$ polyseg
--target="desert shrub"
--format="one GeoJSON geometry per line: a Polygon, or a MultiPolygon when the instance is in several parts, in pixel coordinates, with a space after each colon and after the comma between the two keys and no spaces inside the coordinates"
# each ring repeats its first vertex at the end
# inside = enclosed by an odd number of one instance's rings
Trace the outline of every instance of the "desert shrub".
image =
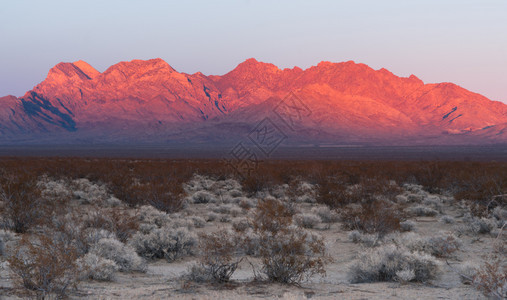
{"type": "Polygon", "coordinates": [[[222,223],[228,223],[232,221],[232,219],[229,215],[225,214],[219,214],[218,221],[222,223]]]}
{"type": "Polygon", "coordinates": [[[346,174],[345,178],[335,177],[325,177],[319,184],[317,202],[327,205],[332,208],[338,208],[353,203],[368,203],[373,202],[381,198],[388,199],[392,199],[401,192],[400,188],[393,182],[381,176],[361,174],[346,174]]]}
{"type": "Polygon", "coordinates": [[[277,199],[282,200],[288,200],[287,197],[289,186],[288,184],[284,184],[280,185],[277,185],[273,187],[270,187],[269,192],[270,195],[277,199]]]}
{"type": "MultiPolygon", "coordinates": [[[[484,167],[480,167],[474,170],[469,170],[458,178],[458,183],[455,189],[454,197],[458,200],[468,200],[481,205],[485,208],[487,208],[488,204],[495,196],[504,194],[507,189],[506,171],[495,172],[494,167],[490,167],[487,171],[484,167]]],[[[502,168],[499,163],[497,167],[502,168]]],[[[505,203],[500,203],[501,205],[505,205],[505,203]]]]}
{"type": "Polygon", "coordinates": [[[454,224],[455,222],[455,221],[454,217],[447,215],[442,216],[439,220],[441,220],[439,221],[445,224],[454,224]]]}
{"type": "Polygon", "coordinates": [[[475,277],[479,268],[479,266],[475,264],[467,263],[463,263],[459,268],[458,273],[460,277],[460,279],[463,284],[468,284],[466,285],[472,284],[475,277]]]}
{"type": "Polygon", "coordinates": [[[416,277],[415,271],[412,269],[404,269],[406,270],[401,270],[396,272],[395,274],[396,274],[395,280],[401,283],[406,283],[414,280],[416,277]]]}
{"type": "Polygon", "coordinates": [[[314,214],[308,213],[301,213],[293,216],[293,218],[296,224],[304,228],[313,228],[317,225],[322,222],[321,218],[318,216],[314,214]]]}
{"type": "Polygon", "coordinates": [[[181,187],[181,183],[176,180],[167,180],[169,181],[155,182],[150,182],[144,183],[143,187],[144,187],[140,193],[146,197],[146,203],[161,211],[167,212],[169,213],[178,211],[182,209],[185,205],[183,194],[183,190],[181,187]]]}
{"type": "Polygon", "coordinates": [[[181,257],[193,254],[197,243],[197,239],[196,235],[190,232],[185,228],[172,229],[167,227],[154,230],[148,234],[137,233],[130,239],[129,243],[139,255],[149,259],[164,258],[168,261],[171,262],[181,257]]]}
{"type": "Polygon", "coordinates": [[[483,217],[481,218],[473,216],[470,214],[466,214],[463,218],[463,224],[456,226],[455,229],[458,233],[463,234],[469,234],[473,235],[480,234],[487,234],[492,232],[497,226],[497,222],[493,219],[483,217]]]}
{"type": "Polygon", "coordinates": [[[234,206],[236,207],[232,207],[230,211],[230,215],[233,217],[237,217],[241,215],[242,213],[243,215],[243,210],[241,208],[234,206]]]}
{"type": "Polygon", "coordinates": [[[396,281],[400,271],[414,272],[414,277],[409,281],[423,282],[435,278],[439,269],[439,263],[430,255],[417,252],[413,253],[402,247],[390,244],[371,249],[367,249],[359,255],[357,259],[351,266],[349,272],[350,281],[354,283],[373,282],[396,281]]]}
{"type": "Polygon", "coordinates": [[[81,275],[79,276],[83,279],[91,279],[101,281],[113,281],[115,272],[118,271],[118,267],[115,262],[109,259],[104,258],[92,253],[87,253],[86,255],[80,258],[76,262],[81,275]]]}
{"type": "Polygon", "coordinates": [[[252,220],[255,232],[259,237],[259,254],[262,260],[263,266],[262,271],[270,281],[285,283],[297,283],[316,274],[325,274],[325,265],[328,259],[325,254],[326,250],[322,237],[310,233],[300,228],[291,225],[292,221],[292,213],[284,204],[277,200],[268,199],[260,202],[252,220]]]}
{"type": "Polygon", "coordinates": [[[63,203],[72,198],[72,191],[69,187],[68,180],[62,180],[64,179],[56,180],[58,179],[49,178],[46,174],[38,178],[37,185],[38,189],[39,187],[41,197],[48,200],[55,202],[63,203]]]}
{"type": "Polygon", "coordinates": [[[453,253],[457,251],[461,248],[462,242],[453,234],[449,232],[440,232],[434,236],[422,237],[414,233],[396,234],[385,237],[385,241],[391,241],[398,245],[402,246],[414,252],[423,252],[438,257],[449,257],[453,253]]]}
{"type": "Polygon", "coordinates": [[[109,214],[112,221],[112,225],[110,231],[114,233],[119,240],[124,243],[136,232],[138,231],[139,227],[139,222],[136,216],[132,215],[129,210],[114,208],[109,210],[109,214]]]}
{"type": "Polygon", "coordinates": [[[110,198],[110,194],[109,194],[106,186],[93,183],[89,180],[85,178],[81,178],[73,180],[70,186],[72,191],[75,198],[79,200],[84,204],[91,204],[102,205],[107,204],[106,200],[110,198]]]}
{"type": "Polygon", "coordinates": [[[350,232],[349,231],[348,238],[349,240],[355,243],[357,243],[361,241],[361,232],[358,231],[358,230],[354,230],[350,232]]]}
{"type": "Polygon", "coordinates": [[[257,206],[257,204],[256,200],[244,197],[239,197],[241,198],[235,198],[235,202],[237,202],[240,208],[247,210],[251,208],[253,208],[257,206]]]}
{"type": "Polygon", "coordinates": [[[366,233],[383,235],[400,229],[400,222],[402,215],[398,207],[394,204],[388,201],[377,200],[372,202],[366,203],[356,206],[350,206],[342,210],[341,217],[344,227],[349,230],[358,230],[366,233]]]}
{"type": "Polygon", "coordinates": [[[197,228],[201,228],[205,227],[206,223],[206,220],[203,218],[199,216],[193,216],[191,219],[193,223],[193,225],[197,228]]]}
{"type": "Polygon", "coordinates": [[[253,225],[255,230],[259,232],[268,232],[275,233],[280,231],[284,228],[288,227],[292,223],[292,219],[293,213],[282,202],[274,199],[266,199],[259,202],[253,218],[254,220],[253,225]]]}
{"type": "Polygon", "coordinates": [[[28,292],[37,295],[37,298],[44,299],[55,296],[62,298],[67,294],[69,288],[76,288],[78,281],[78,277],[77,266],[75,262],[77,258],[77,253],[76,249],[57,240],[55,240],[50,236],[43,234],[34,239],[29,239],[28,236],[23,236],[19,243],[14,249],[13,253],[8,259],[10,269],[14,276],[15,283],[28,292]]]}
{"type": "Polygon", "coordinates": [[[409,201],[406,195],[396,195],[395,198],[394,197],[396,203],[401,204],[405,204],[409,202],[409,201]]]}
{"type": "Polygon", "coordinates": [[[430,207],[422,205],[416,205],[418,206],[411,207],[407,209],[408,212],[413,215],[418,216],[436,216],[438,213],[438,211],[430,207]]]}
{"type": "Polygon", "coordinates": [[[170,221],[169,216],[168,214],[164,212],[157,209],[150,205],[144,205],[140,207],[139,208],[137,214],[138,218],[141,223],[149,224],[153,224],[160,228],[166,224],[170,221]]]}
{"type": "Polygon", "coordinates": [[[327,261],[325,254],[325,246],[322,238],[316,235],[304,231],[296,227],[290,227],[273,235],[270,232],[260,236],[260,254],[263,264],[263,272],[270,281],[285,283],[298,283],[316,274],[325,274],[325,265],[327,261]]]}
{"type": "Polygon", "coordinates": [[[478,290],[488,297],[500,300],[501,299],[506,299],[507,295],[507,266],[504,264],[505,262],[499,259],[494,260],[485,262],[484,265],[477,269],[475,276],[473,278],[473,286],[478,290]]]}
{"type": "Polygon", "coordinates": [[[238,239],[234,237],[236,233],[225,230],[207,234],[202,233],[199,237],[199,247],[201,254],[201,256],[199,260],[200,268],[193,268],[192,270],[194,279],[211,281],[221,283],[229,281],[242,259],[236,256],[238,248],[238,239]],[[198,276],[198,271],[202,275],[198,276]]]}
{"type": "Polygon", "coordinates": [[[0,256],[3,256],[5,251],[5,245],[6,241],[5,243],[3,236],[0,236],[0,256]]]}
{"type": "Polygon", "coordinates": [[[496,218],[496,219],[500,221],[507,222],[507,210],[500,206],[498,206],[494,208],[492,212],[492,216],[496,218]]]}
{"type": "Polygon", "coordinates": [[[220,215],[214,212],[209,212],[206,216],[207,223],[208,222],[213,222],[219,219],[220,215]]]}
{"type": "Polygon", "coordinates": [[[221,214],[228,214],[230,213],[233,206],[229,204],[221,204],[223,205],[216,206],[211,209],[213,212],[221,214]]]}
{"type": "Polygon", "coordinates": [[[439,212],[442,212],[442,203],[441,199],[437,196],[432,195],[428,195],[423,201],[422,204],[426,206],[431,207],[439,212]]]}
{"type": "Polygon", "coordinates": [[[382,240],[378,234],[364,234],[356,230],[354,230],[349,233],[348,238],[351,241],[355,243],[360,243],[367,247],[374,247],[379,245],[382,241],[382,240]]]}
{"type": "Polygon", "coordinates": [[[184,185],[184,189],[189,193],[198,191],[202,190],[206,190],[210,189],[214,182],[206,177],[198,174],[193,174],[192,178],[185,183],[184,185]]]}
{"type": "Polygon", "coordinates": [[[208,203],[216,203],[217,201],[216,197],[211,193],[203,190],[204,191],[198,191],[194,193],[191,197],[193,201],[195,204],[208,203]]]}
{"type": "Polygon", "coordinates": [[[285,185],[288,197],[293,201],[299,203],[315,203],[317,198],[318,190],[316,186],[299,178],[293,180],[287,185],[285,185]]]}
{"type": "Polygon", "coordinates": [[[7,230],[0,229],[0,255],[5,255],[5,247],[8,241],[10,241],[14,239],[15,238],[15,234],[7,230]]]}
{"type": "Polygon", "coordinates": [[[96,255],[113,261],[118,265],[119,271],[124,272],[136,271],[141,272],[146,272],[147,269],[145,261],[140,257],[138,255],[132,247],[124,244],[117,239],[107,238],[103,238],[96,244],[91,247],[90,252],[91,253],[96,255]]]}
{"type": "Polygon", "coordinates": [[[407,197],[408,202],[413,203],[419,203],[423,201],[424,197],[424,195],[418,194],[408,194],[407,197]]]}
{"type": "Polygon", "coordinates": [[[185,228],[189,230],[190,231],[194,229],[194,221],[191,219],[182,217],[181,215],[172,215],[171,218],[171,222],[164,227],[176,229],[179,228],[185,228]]]}
{"type": "Polygon", "coordinates": [[[167,212],[174,212],[180,210],[184,205],[183,197],[184,193],[182,182],[186,179],[185,170],[167,170],[165,166],[151,162],[135,163],[123,162],[123,164],[116,164],[114,171],[108,170],[105,177],[103,182],[107,182],[110,192],[120,199],[129,206],[134,207],[141,205],[151,205],[160,210],[167,212]],[[176,171],[181,171],[183,174],[177,174],[176,171]]]}
{"type": "Polygon", "coordinates": [[[442,188],[442,183],[445,177],[448,176],[448,171],[443,165],[438,162],[428,162],[422,166],[414,172],[414,176],[419,184],[423,186],[425,190],[431,193],[437,193],[441,192],[442,188]]]}
{"type": "Polygon", "coordinates": [[[139,221],[137,216],[131,214],[131,210],[119,208],[101,209],[99,208],[95,210],[89,211],[83,216],[82,223],[84,228],[95,228],[107,230],[115,234],[118,239],[122,242],[126,242],[133,234],[139,230],[139,221]]]}
{"type": "Polygon", "coordinates": [[[81,238],[83,243],[83,249],[80,249],[82,254],[83,253],[87,253],[88,252],[90,247],[96,244],[102,239],[106,238],[107,239],[116,239],[116,235],[108,230],[96,228],[87,228],[80,232],[80,236],[76,236],[76,238],[81,238]]]}
{"type": "Polygon", "coordinates": [[[320,217],[322,222],[327,223],[332,223],[337,222],[339,218],[338,214],[333,211],[328,207],[326,206],[322,206],[312,209],[312,213],[313,212],[320,217]]]}
{"type": "Polygon", "coordinates": [[[231,189],[233,190],[229,190],[229,195],[234,198],[239,197],[241,197],[243,194],[241,190],[235,189],[231,189]]]}
{"type": "Polygon", "coordinates": [[[0,199],[3,203],[2,210],[2,214],[7,221],[6,225],[17,233],[24,233],[33,226],[40,223],[43,219],[43,216],[47,216],[51,214],[48,202],[43,200],[41,196],[41,192],[34,177],[27,174],[16,174],[16,175],[0,178],[0,199]]]}
{"type": "Polygon", "coordinates": [[[447,257],[451,254],[457,251],[461,248],[462,243],[454,234],[450,233],[441,233],[437,235],[427,238],[426,246],[427,252],[437,257],[447,257]]]}
{"type": "Polygon", "coordinates": [[[400,230],[403,231],[407,232],[408,231],[413,231],[415,228],[415,222],[410,220],[405,220],[407,221],[400,222],[400,230]]]}
{"type": "Polygon", "coordinates": [[[272,174],[262,172],[254,172],[244,177],[241,183],[242,187],[246,194],[250,196],[262,191],[271,187],[276,183],[272,175],[272,174]]]}
{"type": "Polygon", "coordinates": [[[239,247],[238,252],[243,254],[252,256],[257,257],[260,255],[260,235],[251,228],[247,228],[245,231],[241,232],[241,234],[236,237],[239,239],[238,243],[239,247]]]}
{"type": "Polygon", "coordinates": [[[214,280],[213,279],[210,272],[205,267],[200,264],[196,263],[193,264],[188,267],[187,273],[183,275],[183,279],[198,283],[206,283],[211,282],[214,280]]]}
{"type": "Polygon", "coordinates": [[[235,231],[240,232],[244,232],[249,228],[251,228],[251,224],[247,218],[237,218],[232,220],[232,226],[235,231]]]}

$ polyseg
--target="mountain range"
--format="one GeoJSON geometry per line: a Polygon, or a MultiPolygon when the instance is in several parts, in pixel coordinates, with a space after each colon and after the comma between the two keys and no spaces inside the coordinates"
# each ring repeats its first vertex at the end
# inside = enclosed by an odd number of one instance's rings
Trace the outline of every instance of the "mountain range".
{"type": "Polygon", "coordinates": [[[487,98],[451,83],[425,84],[415,76],[399,77],[385,69],[375,70],[366,65],[350,61],[341,63],[322,62],[304,70],[298,67],[281,69],[272,64],[260,62],[252,58],[243,62],[223,76],[179,73],[162,59],[136,60],[116,64],[101,73],[85,62],[59,63],[50,70],[45,80],[21,97],[9,96],[0,98],[0,144],[22,144],[139,143],[176,144],[195,143],[232,144],[259,134],[261,129],[266,133],[274,133],[286,143],[293,145],[357,145],[440,145],[507,144],[507,105],[487,98]]]}

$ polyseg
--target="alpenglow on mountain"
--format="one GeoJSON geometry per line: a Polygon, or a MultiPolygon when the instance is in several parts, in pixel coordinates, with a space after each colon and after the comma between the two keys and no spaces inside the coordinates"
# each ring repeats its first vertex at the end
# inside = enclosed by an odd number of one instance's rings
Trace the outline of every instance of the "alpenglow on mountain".
{"type": "Polygon", "coordinates": [[[187,74],[178,72],[162,59],[152,59],[117,63],[101,73],[85,62],[59,63],[50,70],[45,80],[21,97],[7,96],[0,99],[0,140],[1,144],[80,143],[94,142],[107,143],[231,143],[245,136],[266,117],[274,122],[292,144],[338,144],[407,145],[484,144],[507,143],[507,105],[491,100],[451,83],[425,84],[414,75],[407,78],[397,76],[385,69],[375,70],[364,64],[349,62],[338,63],[322,62],[305,70],[300,68],[280,69],[274,65],[249,59],[239,65],[233,70],[222,76],[207,76],[201,73],[187,74]],[[290,99],[302,107],[288,125],[276,111],[290,99]]]}

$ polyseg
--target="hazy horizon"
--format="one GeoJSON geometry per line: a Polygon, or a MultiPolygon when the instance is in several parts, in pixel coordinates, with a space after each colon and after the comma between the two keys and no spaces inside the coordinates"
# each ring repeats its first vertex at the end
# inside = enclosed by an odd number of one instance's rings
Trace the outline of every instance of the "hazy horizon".
{"type": "Polygon", "coordinates": [[[179,72],[221,75],[231,70],[238,64],[250,57],[284,68],[300,67],[305,69],[322,61],[342,62],[352,60],[358,63],[364,63],[375,69],[385,68],[399,76],[407,77],[414,74],[426,83],[452,82],[491,99],[507,103],[507,91],[504,86],[507,81],[507,40],[504,36],[507,31],[507,22],[504,18],[507,7],[506,1],[453,1],[444,2],[430,1],[382,1],[324,1],[308,3],[301,1],[221,1],[210,3],[203,1],[176,2],[170,1],[118,1],[77,3],[65,1],[19,1],[6,3],[0,13],[0,33],[3,38],[3,46],[0,52],[0,97],[10,94],[21,96],[44,79],[49,69],[60,62],[84,60],[101,72],[117,62],[161,57],[179,72]]]}

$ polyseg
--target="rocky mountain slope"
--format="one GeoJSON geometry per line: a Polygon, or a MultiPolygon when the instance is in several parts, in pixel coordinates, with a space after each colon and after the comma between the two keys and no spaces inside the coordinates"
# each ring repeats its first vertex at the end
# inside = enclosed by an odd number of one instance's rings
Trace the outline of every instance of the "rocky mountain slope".
{"type": "Polygon", "coordinates": [[[118,143],[135,142],[158,143],[218,141],[224,143],[233,142],[247,135],[267,117],[272,130],[278,130],[294,144],[314,143],[335,144],[357,143],[362,144],[462,144],[507,143],[507,105],[493,101],[451,83],[425,84],[414,75],[407,78],[399,77],[384,69],[375,70],[365,65],[352,62],[336,63],[322,62],[305,70],[296,67],[292,69],[280,69],[274,65],[249,59],[224,76],[206,76],[202,73],[188,74],[178,72],[161,59],[137,60],[117,63],[101,73],[85,62],[59,63],[49,71],[46,79],[20,98],[9,96],[0,98],[0,142],[5,143],[72,143],[87,142],[118,143]]]}

